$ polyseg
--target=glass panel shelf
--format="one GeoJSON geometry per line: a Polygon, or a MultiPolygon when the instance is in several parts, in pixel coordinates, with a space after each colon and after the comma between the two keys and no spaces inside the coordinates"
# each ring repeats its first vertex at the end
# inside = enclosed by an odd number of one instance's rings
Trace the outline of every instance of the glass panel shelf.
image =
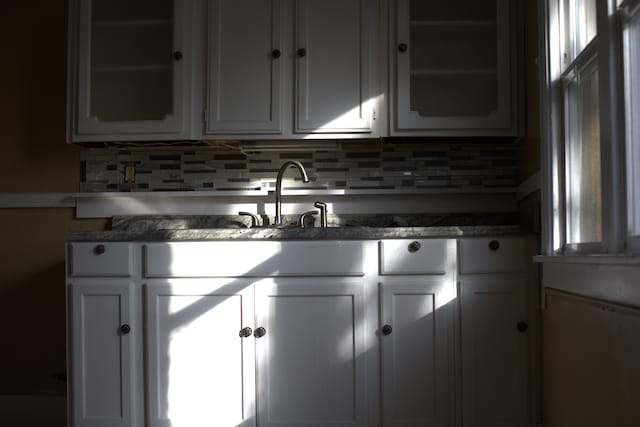
{"type": "Polygon", "coordinates": [[[168,19],[154,19],[152,20],[98,20],[93,22],[93,26],[106,27],[110,27],[133,26],[137,27],[150,26],[172,26],[172,21],[168,19]]]}
{"type": "Polygon", "coordinates": [[[471,76],[478,75],[497,75],[497,69],[417,69],[409,71],[411,75],[457,75],[462,76],[467,75],[471,76]]]}
{"type": "Polygon", "coordinates": [[[451,27],[463,27],[486,26],[491,26],[495,27],[497,25],[495,21],[466,20],[464,21],[446,21],[424,20],[412,20],[409,25],[416,26],[433,26],[440,27],[444,26],[451,27]]]}
{"type": "Polygon", "coordinates": [[[92,67],[92,71],[95,72],[109,73],[110,72],[146,72],[165,71],[169,71],[173,69],[170,65],[161,64],[163,65],[136,65],[114,66],[100,66],[92,67]]]}

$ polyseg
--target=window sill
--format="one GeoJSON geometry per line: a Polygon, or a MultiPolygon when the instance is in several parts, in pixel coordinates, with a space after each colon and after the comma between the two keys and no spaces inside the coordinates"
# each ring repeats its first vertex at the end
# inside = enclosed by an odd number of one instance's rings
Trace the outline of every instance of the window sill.
{"type": "Polygon", "coordinates": [[[542,255],[533,257],[534,262],[541,263],[583,264],[604,265],[640,265],[640,255],[636,254],[618,254],[614,255],[608,254],[593,254],[589,255],[583,254],[581,255],[562,255],[546,256],[542,255]]]}

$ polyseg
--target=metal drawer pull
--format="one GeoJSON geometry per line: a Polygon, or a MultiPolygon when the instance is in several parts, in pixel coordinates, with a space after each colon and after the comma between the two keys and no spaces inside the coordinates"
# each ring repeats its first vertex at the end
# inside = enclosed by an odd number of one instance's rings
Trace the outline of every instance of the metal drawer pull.
{"type": "Polygon", "coordinates": [[[243,338],[246,338],[251,336],[253,332],[251,328],[249,327],[245,327],[241,329],[239,333],[239,336],[243,338]]]}
{"type": "Polygon", "coordinates": [[[260,338],[266,335],[266,329],[263,327],[259,327],[255,330],[254,335],[256,338],[260,338]]]}
{"type": "Polygon", "coordinates": [[[382,333],[385,335],[389,335],[391,334],[393,329],[391,325],[387,324],[385,324],[382,328],[382,333]]]}
{"type": "Polygon", "coordinates": [[[493,241],[490,241],[488,246],[491,251],[497,251],[500,247],[500,242],[496,240],[491,240],[493,241]]]}
{"type": "Polygon", "coordinates": [[[106,251],[106,249],[104,245],[100,244],[96,246],[95,245],[94,252],[97,256],[98,255],[104,254],[106,251]]]}
{"type": "Polygon", "coordinates": [[[124,324],[120,327],[120,331],[122,335],[125,335],[130,333],[131,332],[131,328],[130,325],[126,324],[124,324]]]}

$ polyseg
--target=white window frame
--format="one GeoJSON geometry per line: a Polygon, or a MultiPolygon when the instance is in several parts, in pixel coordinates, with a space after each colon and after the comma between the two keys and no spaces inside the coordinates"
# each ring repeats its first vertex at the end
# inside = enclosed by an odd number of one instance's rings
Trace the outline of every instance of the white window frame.
{"type": "MultiPolygon", "coordinates": [[[[581,137],[582,130],[577,123],[573,122],[576,118],[570,112],[577,113],[578,118],[582,116],[580,105],[576,105],[580,98],[570,96],[569,85],[573,83],[580,85],[579,81],[585,75],[598,71],[598,58],[596,46],[597,40],[593,40],[576,56],[574,60],[564,71],[562,75],[563,89],[563,115],[562,119],[564,135],[561,147],[565,160],[570,149],[569,144],[572,138],[581,137]]],[[[568,205],[568,194],[570,190],[570,175],[571,168],[566,159],[561,166],[563,173],[564,182],[562,188],[562,202],[564,206],[563,212],[566,213],[563,220],[564,235],[568,237],[571,219],[571,209],[568,205]]],[[[563,253],[598,253],[603,251],[602,241],[597,241],[578,243],[570,242],[567,237],[563,245],[563,253]]]]}
{"type": "Polygon", "coordinates": [[[630,41],[629,24],[637,25],[635,36],[636,45],[640,50],[640,0],[619,0],[618,3],[622,30],[623,46],[623,56],[625,97],[626,129],[625,138],[627,142],[626,147],[628,193],[627,198],[628,205],[627,210],[628,225],[627,234],[627,252],[634,253],[640,253],[640,120],[632,121],[633,116],[637,118],[640,113],[640,83],[637,76],[632,80],[631,76],[640,70],[640,53],[636,53],[636,57],[630,58],[628,48],[630,41]]]}
{"type": "MultiPolygon", "coordinates": [[[[623,79],[621,55],[621,40],[620,21],[617,10],[619,0],[596,0],[597,22],[597,34],[591,45],[582,51],[593,49],[598,61],[598,72],[601,166],[602,221],[602,242],[572,245],[567,243],[565,169],[564,124],[565,104],[562,79],[566,67],[564,54],[567,47],[567,40],[562,33],[562,26],[567,24],[561,0],[546,0],[539,2],[539,16],[541,24],[541,112],[542,174],[544,178],[542,199],[543,209],[543,251],[545,255],[558,255],[590,253],[607,254],[623,254],[628,246],[627,235],[626,178],[623,79]]],[[[579,53],[574,61],[581,61],[579,53]]]]}

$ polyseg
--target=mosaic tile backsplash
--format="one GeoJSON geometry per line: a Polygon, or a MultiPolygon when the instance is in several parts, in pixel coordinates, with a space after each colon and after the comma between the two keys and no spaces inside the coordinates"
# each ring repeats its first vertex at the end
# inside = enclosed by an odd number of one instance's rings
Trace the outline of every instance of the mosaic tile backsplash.
{"type": "Polygon", "coordinates": [[[288,160],[298,160],[305,166],[311,181],[305,185],[293,171],[285,175],[283,186],[288,189],[342,189],[365,190],[422,189],[483,189],[501,187],[516,187],[518,183],[517,169],[518,145],[514,143],[487,144],[465,143],[450,145],[434,145],[426,144],[409,146],[377,145],[371,147],[343,148],[338,151],[292,151],[247,153],[227,148],[187,148],[168,151],[163,150],[120,148],[88,148],[83,150],[81,161],[81,192],[110,191],[226,191],[275,189],[276,175],[282,163],[288,160]]]}

